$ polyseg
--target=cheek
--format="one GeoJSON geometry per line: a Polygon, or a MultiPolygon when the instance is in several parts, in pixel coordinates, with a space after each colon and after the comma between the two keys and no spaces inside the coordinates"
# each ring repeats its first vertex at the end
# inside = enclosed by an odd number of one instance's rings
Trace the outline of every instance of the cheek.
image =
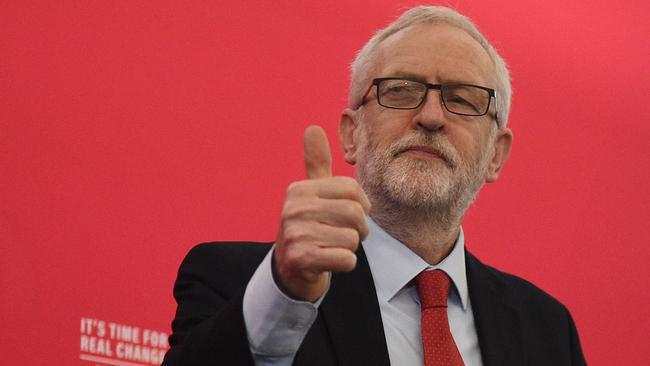
{"type": "Polygon", "coordinates": [[[398,111],[383,108],[376,113],[369,113],[365,121],[365,131],[368,142],[377,147],[388,147],[394,142],[402,138],[409,133],[410,119],[407,111],[398,111]]]}
{"type": "MultiPolygon", "coordinates": [[[[467,128],[457,129],[454,133],[449,135],[449,140],[456,148],[458,152],[464,160],[475,160],[481,157],[488,150],[486,149],[490,140],[489,131],[485,129],[481,129],[479,125],[474,124],[472,125],[468,125],[467,128]]],[[[484,122],[482,121],[473,121],[476,122],[484,122]]]]}

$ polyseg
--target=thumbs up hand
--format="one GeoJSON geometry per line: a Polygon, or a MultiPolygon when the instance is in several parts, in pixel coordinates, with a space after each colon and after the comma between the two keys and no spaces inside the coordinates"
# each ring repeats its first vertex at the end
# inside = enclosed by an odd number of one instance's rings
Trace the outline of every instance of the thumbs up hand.
{"type": "Polygon", "coordinates": [[[368,232],[365,216],[369,211],[370,205],[368,198],[355,179],[348,177],[332,177],[331,166],[331,155],[327,138],[322,128],[318,126],[310,126],[304,132],[304,154],[305,166],[308,179],[292,183],[288,188],[282,212],[274,256],[274,277],[280,288],[289,296],[298,299],[314,302],[324,293],[329,284],[330,272],[352,271],[356,265],[356,251],[360,241],[365,238],[368,232]]]}

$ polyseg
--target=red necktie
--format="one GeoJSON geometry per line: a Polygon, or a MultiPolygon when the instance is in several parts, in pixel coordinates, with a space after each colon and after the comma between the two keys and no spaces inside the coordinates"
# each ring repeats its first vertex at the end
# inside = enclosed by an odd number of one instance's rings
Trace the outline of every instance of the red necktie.
{"type": "Polygon", "coordinates": [[[447,301],[450,285],[450,279],[443,271],[439,270],[423,271],[417,277],[416,282],[421,305],[422,314],[421,319],[421,329],[424,354],[425,366],[463,366],[464,364],[450,331],[447,313],[447,301]]]}

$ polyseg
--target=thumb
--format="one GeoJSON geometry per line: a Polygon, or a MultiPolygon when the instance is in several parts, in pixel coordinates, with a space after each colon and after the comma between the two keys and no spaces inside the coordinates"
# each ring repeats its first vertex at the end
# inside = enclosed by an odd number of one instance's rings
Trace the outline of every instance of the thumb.
{"type": "Polygon", "coordinates": [[[304,159],[307,176],[310,179],[326,178],[332,176],[331,164],[332,160],[328,140],[324,130],[320,126],[312,125],[305,130],[304,137],[304,159]]]}

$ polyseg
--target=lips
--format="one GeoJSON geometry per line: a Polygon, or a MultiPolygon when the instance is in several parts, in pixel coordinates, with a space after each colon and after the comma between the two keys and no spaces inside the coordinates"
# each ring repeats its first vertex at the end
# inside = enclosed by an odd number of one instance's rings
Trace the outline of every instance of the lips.
{"type": "Polygon", "coordinates": [[[451,164],[448,158],[442,153],[438,150],[430,146],[420,145],[416,145],[412,146],[409,146],[402,149],[395,155],[400,155],[406,153],[418,157],[428,159],[439,159],[445,162],[449,166],[451,167],[451,164]]]}

